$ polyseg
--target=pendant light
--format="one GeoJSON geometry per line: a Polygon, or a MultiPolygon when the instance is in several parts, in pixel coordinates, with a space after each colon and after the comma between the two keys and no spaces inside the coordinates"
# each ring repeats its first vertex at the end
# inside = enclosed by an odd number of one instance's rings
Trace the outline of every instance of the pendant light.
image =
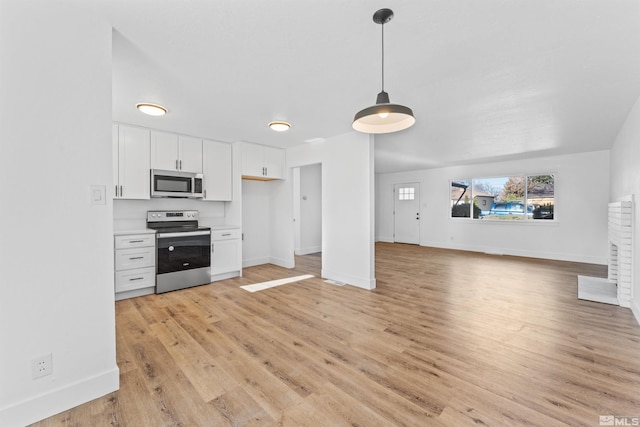
{"type": "Polygon", "coordinates": [[[373,16],[373,21],[382,26],[382,90],[377,96],[376,104],[359,111],[355,116],[352,126],[356,131],[375,134],[396,132],[411,127],[415,122],[412,110],[406,106],[390,103],[388,93],[384,91],[384,24],[388,23],[393,17],[393,11],[389,9],[379,9],[373,16]]]}

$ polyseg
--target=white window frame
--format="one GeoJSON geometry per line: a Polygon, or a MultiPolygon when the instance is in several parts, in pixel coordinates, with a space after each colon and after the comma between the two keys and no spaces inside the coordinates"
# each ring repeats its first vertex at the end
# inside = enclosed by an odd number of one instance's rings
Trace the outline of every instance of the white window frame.
{"type": "Polygon", "coordinates": [[[448,179],[449,186],[448,193],[449,197],[448,210],[448,216],[450,221],[474,221],[478,223],[488,223],[533,224],[558,224],[557,209],[557,188],[558,174],[554,172],[518,174],[515,173],[464,179],[448,179]],[[522,220],[504,220],[488,218],[473,218],[473,201],[475,197],[473,190],[474,182],[476,180],[517,176],[521,176],[525,179],[524,197],[523,195],[525,213],[526,213],[528,205],[528,192],[527,185],[529,177],[539,176],[542,175],[551,175],[554,179],[554,196],[553,200],[554,214],[553,219],[539,219],[529,218],[528,215],[524,214],[522,220]],[[466,182],[470,181],[470,198],[471,202],[469,208],[469,216],[465,217],[452,217],[452,207],[451,190],[453,182],[466,182]]]}

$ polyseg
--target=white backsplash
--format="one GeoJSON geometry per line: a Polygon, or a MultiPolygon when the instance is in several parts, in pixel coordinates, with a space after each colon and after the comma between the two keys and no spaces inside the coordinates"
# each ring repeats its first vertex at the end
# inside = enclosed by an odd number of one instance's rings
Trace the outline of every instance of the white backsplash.
{"type": "Polygon", "coordinates": [[[204,226],[209,226],[228,225],[225,215],[226,209],[225,202],[217,202],[188,199],[155,198],[150,200],[114,200],[113,205],[114,231],[144,229],[146,228],[147,211],[154,210],[195,210],[199,211],[199,222],[204,226]]]}

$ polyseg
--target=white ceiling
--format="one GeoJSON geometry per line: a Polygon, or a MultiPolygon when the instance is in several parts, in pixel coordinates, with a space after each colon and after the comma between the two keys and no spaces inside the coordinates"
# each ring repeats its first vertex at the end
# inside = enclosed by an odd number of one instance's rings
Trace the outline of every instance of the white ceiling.
{"type": "Polygon", "coordinates": [[[380,88],[380,26],[372,22],[373,12],[382,7],[392,8],[396,16],[385,28],[385,88],[393,102],[412,107],[417,125],[399,133],[375,136],[376,172],[411,170],[450,165],[608,149],[640,91],[640,1],[636,0],[336,0],[311,1],[279,0],[262,1],[224,0],[114,0],[108,3],[108,14],[113,26],[113,120],[225,141],[250,141],[284,148],[349,132],[355,112],[374,103],[380,88]],[[137,102],[154,102],[166,106],[170,113],[161,118],[144,116],[134,108],[137,102]],[[287,120],[294,126],[288,133],[275,133],[266,126],[271,120],[287,120]]]}

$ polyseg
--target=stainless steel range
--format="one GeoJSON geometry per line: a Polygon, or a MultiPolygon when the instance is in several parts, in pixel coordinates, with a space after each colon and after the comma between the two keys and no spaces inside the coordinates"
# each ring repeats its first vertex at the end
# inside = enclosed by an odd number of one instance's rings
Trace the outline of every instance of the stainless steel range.
{"type": "Polygon", "coordinates": [[[156,251],[156,294],[211,283],[211,278],[210,262],[211,258],[211,228],[198,226],[198,211],[148,211],[147,222],[147,227],[156,230],[157,247],[156,251]]]}

